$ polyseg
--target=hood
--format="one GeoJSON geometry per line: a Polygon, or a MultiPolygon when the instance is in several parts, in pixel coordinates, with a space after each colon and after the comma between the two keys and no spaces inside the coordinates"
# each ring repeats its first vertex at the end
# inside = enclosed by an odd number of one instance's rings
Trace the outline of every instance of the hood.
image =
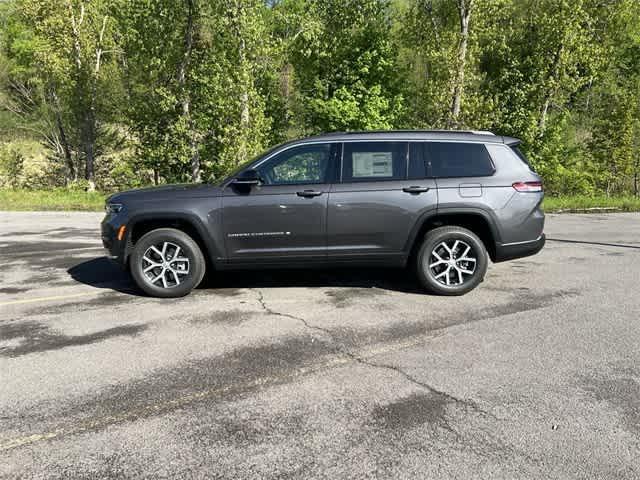
{"type": "Polygon", "coordinates": [[[152,201],[166,199],[203,197],[220,195],[222,188],[207,184],[170,184],[161,186],[136,189],[116,193],[107,198],[107,202],[112,203],[125,203],[131,201],[152,201]]]}

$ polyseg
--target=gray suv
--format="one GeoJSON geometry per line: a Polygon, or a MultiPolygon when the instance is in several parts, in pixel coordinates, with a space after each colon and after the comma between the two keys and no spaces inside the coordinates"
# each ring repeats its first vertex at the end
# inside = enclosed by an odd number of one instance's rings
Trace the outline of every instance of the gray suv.
{"type": "Polygon", "coordinates": [[[128,191],[112,195],[106,202],[107,215],[102,223],[102,240],[111,257],[128,267],[137,285],[147,294],[160,297],[183,297],[200,283],[206,270],[339,265],[413,266],[424,289],[437,294],[461,295],[475,288],[484,278],[490,257],[494,263],[538,253],[545,243],[542,182],[518,148],[519,140],[483,132],[441,131],[337,132],[282,144],[246,164],[216,184],[173,185],[128,191]]]}

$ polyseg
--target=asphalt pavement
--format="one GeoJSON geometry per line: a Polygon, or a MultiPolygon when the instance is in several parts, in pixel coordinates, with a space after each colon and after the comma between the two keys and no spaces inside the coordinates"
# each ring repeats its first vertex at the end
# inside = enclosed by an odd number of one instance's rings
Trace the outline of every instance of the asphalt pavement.
{"type": "Polygon", "coordinates": [[[407,271],[374,269],[244,272],[213,274],[193,295],[173,301],[143,297],[125,274],[104,257],[99,234],[99,213],[0,213],[0,478],[285,478],[322,479],[397,478],[524,479],[541,478],[628,479],[640,477],[640,214],[548,215],[546,232],[550,241],[540,255],[490,266],[484,284],[464,297],[450,298],[425,295],[407,271]]]}

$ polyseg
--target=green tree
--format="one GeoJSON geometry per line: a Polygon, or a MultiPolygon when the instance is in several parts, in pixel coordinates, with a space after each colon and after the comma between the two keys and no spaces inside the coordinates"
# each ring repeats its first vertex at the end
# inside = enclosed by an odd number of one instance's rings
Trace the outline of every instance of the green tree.
{"type": "Polygon", "coordinates": [[[552,191],[562,191],[567,186],[589,182],[587,178],[576,178],[584,173],[582,157],[576,156],[567,136],[573,127],[571,115],[576,98],[597,76],[603,65],[604,57],[598,20],[602,12],[598,1],[592,0],[525,0],[516,2],[509,0],[487,0],[479,5],[477,18],[483,19],[477,27],[477,42],[481,52],[479,88],[491,95],[490,101],[495,107],[492,127],[504,134],[522,137],[535,166],[545,176],[552,191]]]}
{"type": "Polygon", "coordinates": [[[170,181],[200,181],[201,176],[220,175],[262,148],[269,129],[269,119],[264,116],[264,97],[258,86],[268,67],[268,42],[264,42],[263,21],[265,7],[258,1],[219,1],[187,0],[180,2],[165,0],[149,0],[143,4],[134,0],[124,0],[118,8],[118,20],[121,26],[122,65],[129,97],[127,117],[139,141],[139,157],[143,165],[153,169],[157,182],[161,178],[170,181]]]}
{"type": "Polygon", "coordinates": [[[84,176],[89,190],[95,189],[95,163],[113,137],[108,130],[109,120],[117,110],[118,80],[118,70],[114,62],[114,24],[108,13],[107,1],[94,1],[90,2],[66,0],[60,2],[53,0],[21,0],[16,3],[11,23],[7,49],[12,56],[13,66],[11,73],[14,97],[20,103],[29,105],[32,111],[38,110],[54,120],[55,130],[51,129],[47,145],[55,144],[65,159],[71,176],[76,177],[75,164],[72,151],[76,151],[76,157],[84,166],[84,176]]]}
{"type": "Polygon", "coordinates": [[[45,171],[33,175],[41,185],[67,184],[84,175],[88,188],[114,188],[118,185],[194,181],[220,176],[271,144],[319,131],[402,128],[482,128],[522,138],[525,149],[553,193],[637,193],[639,180],[640,56],[640,3],[634,0],[186,0],[7,0],[0,3],[0,119],[2,171],[37,171],[28,165],[38,163],[45,171]],[[47,149],[46,163],[36,145],[37,141],[47,149]]]}
{"type": "Polygon", "coordinates": [[[317,19],[318,24],[302,32],[291,45],[290,53],[296,74],[296,83],[303,117],[309,131],[320,131],[393,128],[402,114],[402,98],[398,84],[398,74],[390,28],[390,10],[388,2],[379,0],[353,0],[345,1],[329,0],[308,2],[307,7],[311,16],[317,19]]]}
{"type": "Polygon", "coordinates": [[[621,194],[631,191],[636,195],[640,195],[640,22],[640,3],[630,0],[624,0],[616,3],[604,27],[609,32],[605,37],[605,49],[608,61],[596,85],[585,92],[586,104],[583,109],[592,125],[592,135],[587,144],[599,174],[600,186],[607,194],[621,194]]]}

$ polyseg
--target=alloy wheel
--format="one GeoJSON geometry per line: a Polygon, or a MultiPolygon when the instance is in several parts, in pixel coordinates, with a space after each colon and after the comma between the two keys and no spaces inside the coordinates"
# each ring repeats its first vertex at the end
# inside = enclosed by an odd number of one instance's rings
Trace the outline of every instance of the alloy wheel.
{"type": "Polygon", "coordinates": [[[429,258],[429,269],[435,280],[444,285],[449,286],[460,286],[470,279],[474,274],[476,269],[477,261],[476,255],[471,246],[464,241],[451,239],[439,243],[432,251],[429,258]]]}
{"type": "Polygon", "coordinates": [[[190,273],[190,262],[189,258],[183,255],[183,249],[177,244],[170,242],[160,242],[149,247],[145,252],[142,258],[142,270],[143,274],[150,284],[156,286],[164,288],[172,288],[181,284],[190,273]]]}

